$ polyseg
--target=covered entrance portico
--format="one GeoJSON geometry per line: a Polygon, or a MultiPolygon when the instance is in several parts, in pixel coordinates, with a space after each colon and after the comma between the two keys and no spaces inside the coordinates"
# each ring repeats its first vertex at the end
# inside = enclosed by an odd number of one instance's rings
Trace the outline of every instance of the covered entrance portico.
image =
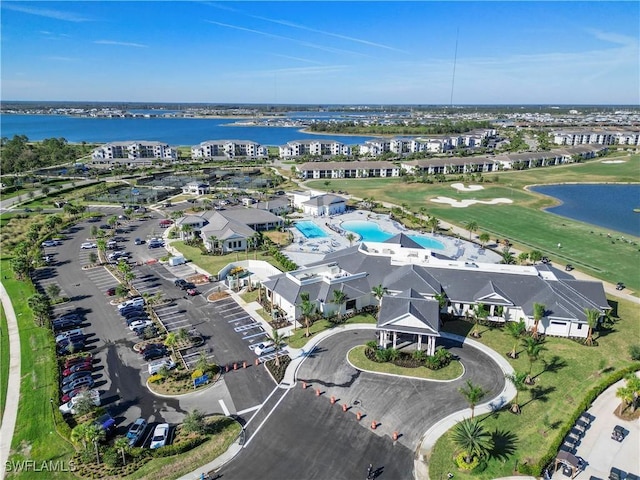
{"type": "Polygon", "coordinates": [[[418,350],[425,350],[428,355],[434,355],[436,346],[436,337],[439,337],[440,309],[438,301],[431,298],[426,298],[414,290],[410,289],[394,296],[383,296],[377,322],[379,345],[384,348],[390,347],[397,348],[400,337],[414,338],[418,350]]]}

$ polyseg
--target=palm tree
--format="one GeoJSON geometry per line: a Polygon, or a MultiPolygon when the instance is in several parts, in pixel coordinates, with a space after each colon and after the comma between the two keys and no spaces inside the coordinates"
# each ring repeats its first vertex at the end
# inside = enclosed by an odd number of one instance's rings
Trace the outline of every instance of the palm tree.
{"type": "Polygon", "coordinates": [[[455,445],[465,453],[465,463],[471,463],[474,456],[483,457],[488,454],[492,447],[491,434],[484,429],[477,420],[469,419],[465,419],[455,425],[451,434],[451,439],[455,445]]]}
{"type": "Polygon", "coordinates": [[[209,243],[211,246],[212,253],[215,255],[216,254],[216,250],[218,246],[218,239],[216,236],[212,236],[210,237],[209,238],[209,243]]]}
{"type": "Polygon", "coordinates": [[[446,292],[442,291],[442,292],[435,294],[434,297],[435,300],[438,301],[440,310],[441,311],[446,307],[448,306],[449,301],[446,292]]]}
{"type": "Polygon", "coordinates": [[[77,443],[75,444],[81,443],[86,450],[87,446],[87,430],[90,423],[82,423],[73,428],[71,432],[71,438],[72,442],[77,443]]]}
{"type": "Polygon", "coordinates": [[[193,226],[188,224],[184,224],[181,228],[181,232],[183,233],[185,238],[187,239],[191,237],[191,233],[193,232],[193,226]]]}
{"type": "Polygon", "coordinates": [[[351,247],[354,241],[355,241],[356,237],[353,233],[349,232],[345,237],[349,242],[349,243],[351,247]]]}
{"type": "Polygon", "coordinates": [[[488,317],[489,313],[484,304],[480,303],[475,305],[472,311],[475,322],[473,331],[471,335],[479,339],[480,335],[478,329],[480,320],[484,320],[488,317]]]}
{"type": "Polygon", "coordinates": [[[39,326],[43,326],[49,318],[51,312],[51,308],[50,304],[49,299],[45,294],[40,293],[36,293],[27,299],[27,305],[32,311],[34,318],[39,326]]]}
{"type": "Polygon", "coordinates": [[[526,326],[525,321],[521,320],[518,322],[507,322],[506,326],[506,330],[509,335],[513,337],[515,341],[512,351],[508,355],[513,359],[517,358],[517,354],[516,349],[517,349],[518,341],[523,334],[526,330],[526,326]]]}
{"type": "Polygon", "coordinates": [[[538,303],[533,303],[533,318],[534,320],[533,331],[532,333],[534,338],[538,339],[538,325],[540,321],[544,316],[546,312],[546,305],[538,303]]]}
{"type": "Polygon", "coordinates": [[[464,227],[469,233],[469,241],[471,241],[472,237],[472,233],[478,230],[478,223],[475,221],[468,221],[464,223],[464,227]]]}
{"type": "Polygon", "coordinates": [[[307,299],[308,300],[303,300],[300,306],[301,308],[301,314],[303,318],[305,325],[306,329],[305,336],[308,337],[310,336],[310,327],[312,323],[312,318],[316,310],[316,307],[314,303],[307,299]]]}
{"type": "Polygon", "coordinates": [[[522,344],[524,347],[529,360],[529,368],[525,382],[528,385],[532,385],[534,381],[531,375],[532,371],[533,364],[540,358],[540,354],[546,349],[541,341],[533,337],[525,337],[522,344]]]}
{"type": "Polygon", "coordinates": [[[343,291],[339,290],[333,290],[333,297],[332,301],[337,305],[338,305],[337,313],[338,317],[338,321],[340,322],[342,318],[342,305],[346,302],[347,298],[347,296],[343,291]]]}
{"type": "Polygon", "coordinates": [[[429,218],[426,223],[427,227],[431,229],[431,234],[435,234],[435,232],[439,230],[440,226],[439,223],[439,219],[434,216],[429,216],[429,218]]]}
{"type": "Polygon", "coordinates": [[[129,443],[129,439],[123,436],[116,439],[114,443],[114,447],[118,450],[120,451],[122,457],[123,465],[126,465],[126,459],[125,455],[128,451],[130,447],[129,443]]]}
{"type": "Polygon", "coordinates": [[[118,220],[116,216],[110,216],[107,220],[107,224],[113,229],[114,227],[118,222],[118,220]]]}
{"type": "Polygon", "coordinates": [[[272,342],[273,346],[275,350],[275,362],[276,366],[280,366],[279,353],[286,345],[285,337],[281,334],[275,329],[273,329],[272,334],[267,336],[268,341],[272,342]]]}
{"type": "Polygon", "coordinates": [[[513,413],[519,414],[521,410],[520,409],[518,398],[520,392],[526,390],[526,384],[527,372],[515,372],[512,374],[508,374],[504,377],[511,382],[516,390],[516,395],[512,404],[511,409],[513,413]]]}
{"type": "Polygon", "coordinates": [[[466,387],[460,388],[459,391],[465,398],[469,404],[471,411],[471,419],[475,418],[474,417],[474,411],[475,407],[480,400],[486,395],[486,391],[478,385],[474,385],[470,380],[467,380],[466,387]]]}
{"type": "Polygon", "coordinates": [[[519,264],[524,265],[527,261],[529,257],[529,254],[526,252],[520,252],[517,258],[519,264]]]}
{"type": "Polygon", "coordinates": [[[514,256],[513,254],[510,250],[508,246],[506,246],[502,248],[501,253],[502,260],[501,261],[502,264],[507,264],[507,265],[516,263],[515,262],[514,256]]]}
{"type": "Polygon", "coordinates": [[[593,340],[592,336],[593,334],[593,330],[597,327],[599,319],[601,315],[600,311],[596,309],[591,309],[585,308],[585,313],[588,326],[589,327],[587,339],[585,340],[585,344],[589,345],[593,345],[593,340]]]}
{"type": "Polygon", "coordinates": [[[478,238],[480,240],[482,248],[483,246],[483,249],[490,240],[490,235],[486,232],[484,232],[480,234],[478,238]]]}
{"type": "Polygon", "coordinates": [[[164,344],[166,347],[170,348],[173,354],[175,354],[175,348],[178,342],[178,340],[177,335],[173,332],[169,332],[171,333],[168,333],[165,339],[164,344]]]}
{"type": "Polygon", "coordinates": [[[96,460],[99,465],[100,463],[100,459],[98,447],[98,443],[104,439],[106,435],[105,430],[101,426],[94,423],[89,423],[86,430],[86,439],[94,445],[96,456],[96,460]]]}
{"type": "Polygon", "coordinates": [[[626,385],[617,389],[616,396],[622,400],[621,404],[620,404],[618,413],[621,415],[625,407],[632,404],[632,410],[635,411],[637,399],[640,395],[640,379],[633,373],[631,373],[625,377],[626,381],[626,385]]]}

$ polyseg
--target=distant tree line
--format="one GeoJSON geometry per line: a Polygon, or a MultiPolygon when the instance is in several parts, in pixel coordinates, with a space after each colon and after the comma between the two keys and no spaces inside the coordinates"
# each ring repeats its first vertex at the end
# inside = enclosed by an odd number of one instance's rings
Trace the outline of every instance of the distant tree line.
{"type": "Polygon", "coordinates": [[[92,146],[85,144],[69,144],[65,138],[49,138],[39,142],[30,142],[26,135],[15,135],[11,140],[4,136],[0,140],[0,168],[3,174],[22,173],[30,170],[73,162],[79,158],[91,152],[92,146]]]}
{"type": "Polygon", "coordinates": [[[462,120],[464,121],[454,122],[447,121],[428,124],[422,124],[417,122],[413,122],[406,124],[398,124],[392,125],[384,124],[362,125],[353,121],[331,122],[318,122],[309,126],[308,130],[315,132],[346,134],[368,134],[377,135],[390,134],[413,135],[440,135],[465,133],[477,128],[491,128],[491,122],[487,121],[480,121],[462,120]]]}

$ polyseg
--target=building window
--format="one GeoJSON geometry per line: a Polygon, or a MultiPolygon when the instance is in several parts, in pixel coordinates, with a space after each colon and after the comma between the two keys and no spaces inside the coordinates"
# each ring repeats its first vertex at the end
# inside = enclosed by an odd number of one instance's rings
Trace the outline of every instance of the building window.
{"type": "Polygon", "coordinates": [[[583,324],[579,323],[577,327],[578,330],[581,330],[583,326],[583,324]]]}
{"type": "Polygon", "coordinates": [[[356,309],[356,301],[355,299],[351,299],[346,301],[346,310],[356,309]]]}

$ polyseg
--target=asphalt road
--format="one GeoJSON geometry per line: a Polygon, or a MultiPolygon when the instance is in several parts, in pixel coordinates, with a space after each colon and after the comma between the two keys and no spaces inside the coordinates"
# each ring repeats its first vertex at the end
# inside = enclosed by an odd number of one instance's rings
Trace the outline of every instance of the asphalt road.
{"type": "Polygon", "coordinates": [[[313,353],[300,366],[295,387],[278,395],[266,403],[255,420],[248,423],[245,447],[238,458],[218,472],[226,480],[253,478],[258,470],[262,479],[353,479],[366,475],[366,468],[370,461],[378,471],[378,478],[398,479],[413,478],[413,454],[423,433],[439,419],[468,406],[458,390],[468,380],[480,385],[488,392],[485,398],[490,398],[501,392],[505,381],[499,367],[487,356],[475,349],[450,342],[446,344],[465,366],[464,376],[451,382],[424,381],[370,374],[356,370],[345,361],[348,350],[373,338],[371,330],[357,330],[334,335],[321,342],[313,353]],[[364,415],[359,422],[356,418],[357,411],[364,415]],[[393,441],[393,432],[398,432],[399,440],[393,441]],[[310,385],[302,390],[302,380],[310,385]],[[330,402],[332,395],[337,399],[335,405],[330,402]],[[343,413],[342,404],[347,404],[347,411],[343,413]],[[322,393],[319,397],[315,392],[318,387],[322,393]],[[376,423],[376,430],[371,429],[372,421],[376,423]]]}

